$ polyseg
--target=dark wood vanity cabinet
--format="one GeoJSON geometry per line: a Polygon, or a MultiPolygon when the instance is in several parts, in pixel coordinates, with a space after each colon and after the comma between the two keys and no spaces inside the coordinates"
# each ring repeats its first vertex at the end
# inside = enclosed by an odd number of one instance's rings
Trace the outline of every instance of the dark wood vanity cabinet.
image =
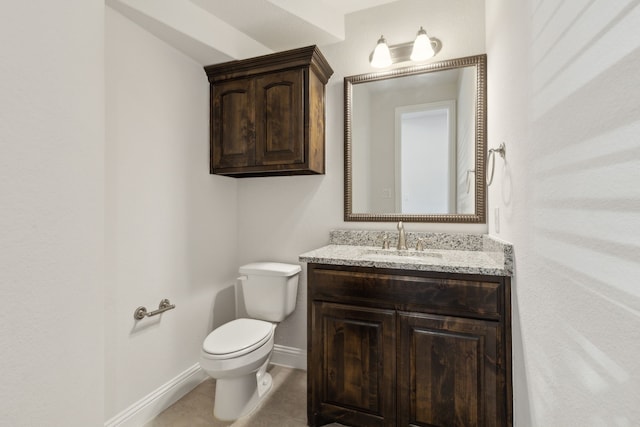
{"type": "Polygon", "coordinates": [[[500,276],[486,276],[308,264],[308,420],[310,426],[318,426],[333,422],[354,426],[435,426],[439,427],[512,426],[510,295],[510,278],[500,276]]]}
{"type": "Polygon", "coordinates": [[[323,174],[325,169],[325,85],[333,72],[319,50],[314,46],[239,61],[235,61],[204,67],[210,82],[211,100],[210,173],[239,177],[276,175],[323,174]]]}

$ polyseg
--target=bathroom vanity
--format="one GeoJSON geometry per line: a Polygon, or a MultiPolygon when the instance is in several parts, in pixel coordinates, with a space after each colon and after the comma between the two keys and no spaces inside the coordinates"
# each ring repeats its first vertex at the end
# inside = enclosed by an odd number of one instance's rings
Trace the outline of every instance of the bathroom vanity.
{"type": "Polygon", "coordinates": [[[487,236],[422,233],[407,233],[407,244],[414,247],[418,237],[424,241],[425,251],[382,249],[383,232],[333,231],[328,246],[301,255],[299,260],[307,262],[308,304],[308,420],[311,427],[334,422],[354,426],[512,426],[510,279],[513,259],[511,246],[487,236]]]}

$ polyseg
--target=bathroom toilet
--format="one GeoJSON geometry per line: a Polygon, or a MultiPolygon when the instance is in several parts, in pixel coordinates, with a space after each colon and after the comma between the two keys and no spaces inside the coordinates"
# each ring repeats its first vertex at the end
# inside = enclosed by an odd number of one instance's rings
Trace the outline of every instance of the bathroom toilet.
{"type": "Polygon", "coordinates": [[[239,268],[242,293],[247,314],[251,318],[240,318],[229,322],[217,328],[208,335],[204,341],[201,353],[200,364],[203,370],[216,381],[214,416],[220,420],[231,421],[248,414],[255,409],[271,388],[272,382],[271,376],[266,371],[274,345],[274,334],[277,323],[285,319],[295,309],[299,274],[301,269],[300,265],[271,262],[260,262],[245,265],[239,268]]]}

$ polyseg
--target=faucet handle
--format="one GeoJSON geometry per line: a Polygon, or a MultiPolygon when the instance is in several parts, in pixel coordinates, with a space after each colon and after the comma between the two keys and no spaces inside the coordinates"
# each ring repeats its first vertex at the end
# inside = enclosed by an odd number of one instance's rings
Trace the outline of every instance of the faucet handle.
{"type": "Polygon", "coordinates": [[[383,249],[389,249],[390,247],[390,242],[389,238],[388,233],[385,233],[383,236],[382,250],[383,249]]]}
{"type": "Polygon", "coordinates": [[[420,238],[417,241],[416,246],[416,250],[419,251],[424,251],[424,240],[420,238]]]}

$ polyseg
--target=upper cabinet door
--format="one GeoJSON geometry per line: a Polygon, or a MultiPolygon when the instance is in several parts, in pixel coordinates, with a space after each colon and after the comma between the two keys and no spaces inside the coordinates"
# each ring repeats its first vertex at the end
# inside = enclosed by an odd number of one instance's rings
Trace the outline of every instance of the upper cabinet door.
{"type": "Polygon", "coordinates": [[[249,78],[218,83],[212,89],[213,109],[211,135],[212,172],[218,168],[241,167],[252,166],[255,162],[255,104],[253,100],[253,94],[255,90],[255,82],[249,78]]]}
{"type": "Polygon", "coordinates": [[[291,70],[268,74],[257,78],[256,92],[256,165],[295,164],[304,162],[304,73],[302,69],[291,70]]]}

